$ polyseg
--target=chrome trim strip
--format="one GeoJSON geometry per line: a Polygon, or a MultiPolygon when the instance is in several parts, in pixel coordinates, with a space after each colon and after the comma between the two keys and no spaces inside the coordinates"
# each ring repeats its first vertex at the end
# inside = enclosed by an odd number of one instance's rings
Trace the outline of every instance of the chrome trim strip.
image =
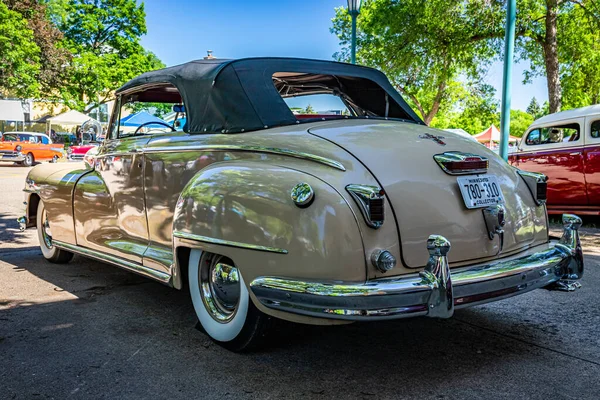
{"type": "Polygon", "coordinates": [[[342,171],[346,171],[346,168],[340,162],[324,157],[309,153],[286,149],[259,146],[237,145],[199,145],[195,146],[182,146],[146,148],[141,151],[144,153],[167,152],[209,151],[236,151],[257,152],[281,155],[313,161],[342,171]]]}
{"type": "Polygon", "coordinates": [[[448,318],[457,309],[503,299],[543,287],[559,290],[573,290],[579,286],[577,282],[583,274],[583,256],[577,231],[580,221],[576,216],[566,215],[564,219],[564,232],[561,241],[549,243],[546,248],[532,254],[500,260],[492,263],[449,270],[445,253],[449,250],[451,244],[441,237],[433,235],[428,242],[430,258],[427,268],[420,273],[380,279],[359,283],[301,281],[282,277],[258,277],[250,283],[251,290],[259,301],[266,307],[290,313],[322,318],[352,320],[393,319],[420,316],[448,318]]]}
{"type": "Polygon", "coordinates": [[[102,252],[55,240],[53,240],[53,245],[59,248],[104,262],[106,262],[139,274],[159,281],[163,283],[168,283],[171,277],[169,274],[146,267],[137,263],[119,258],[102,252]]]}
{"type": "Polygon", "coordinates": [[[257,245],[214,238],[199,235],[178,231],[174,231],[173,236],[178,238],[191,240],[220,245],[232,247],[236,247],[246,249],[283,254],[288,254],[288,251],[284,249],[257,245]]]}

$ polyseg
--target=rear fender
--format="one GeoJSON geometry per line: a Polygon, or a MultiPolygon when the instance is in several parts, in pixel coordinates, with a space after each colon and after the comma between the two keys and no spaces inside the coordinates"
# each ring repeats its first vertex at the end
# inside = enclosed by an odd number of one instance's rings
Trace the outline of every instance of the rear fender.
{"type": "MultiPolygon", "coordinates": [[[[280,276],[323,281],[344,281],[363,282],[367,278],[362,241],[356,218],[343,196],[330,185],[314,176],[299,171],[262,162],[237,161],[214,164],[196,174],[182,192],[176,206],[173,226],[174,248],[179,255],[181,248],[196,248],[230,257],[243,274],[246,285],[259,276],[280,276]],[[291,189],[300,182],[307,182],[313,189],[315,194],[314,201],[307,208],[300,208],[291,200],[291,189]]],[[[175,276],[181,276],[180,266],[182,262],[177,262],[175,276]]]]}

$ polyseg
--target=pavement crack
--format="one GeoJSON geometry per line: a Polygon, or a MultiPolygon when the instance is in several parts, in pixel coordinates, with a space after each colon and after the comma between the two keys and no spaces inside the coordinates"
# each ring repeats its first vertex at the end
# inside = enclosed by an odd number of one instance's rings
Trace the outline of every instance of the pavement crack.
{"type": "Polygon", "coordinates": [[[558,350],[548,347],[532,342],[510,335],[505,334],[489,328],[459,319],[455,317],[454,320],[460,323],[484,330],[495,334],[499,336],[507,338],[529,345],[545,350],[565,356],[574,359],[589,363],[600,367],[600,362],[596,361],[573,355],[563,351],[558,350]]]}

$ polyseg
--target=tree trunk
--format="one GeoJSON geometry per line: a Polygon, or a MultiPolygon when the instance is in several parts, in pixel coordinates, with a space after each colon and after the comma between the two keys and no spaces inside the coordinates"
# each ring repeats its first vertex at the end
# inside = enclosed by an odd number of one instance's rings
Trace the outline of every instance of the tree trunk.
{"type": "Polygon", "coordinates": [[[561,86],[557,46],[557,26],[558,0],[546,0],[546,17],[545,21],[546,33],[543,45],[543,53],[546,69],[549,104],[549,108],[550,114],[561,111],[562,90],[561,86]]]}

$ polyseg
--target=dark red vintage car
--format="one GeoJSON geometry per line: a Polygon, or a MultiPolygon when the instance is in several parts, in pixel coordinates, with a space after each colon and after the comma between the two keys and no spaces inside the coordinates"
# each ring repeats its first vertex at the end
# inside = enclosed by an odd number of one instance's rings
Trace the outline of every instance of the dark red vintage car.
{"type": "Polygon", "coordinates": [[[538,119],[529,127],[516,151],[509,156],[509,162],[521,170],[544,173],[548,178],[547,205],[548,213],[555,214],[574,212],[585,215],[600,215],[600,104],[553,114],[538,119]]]}

